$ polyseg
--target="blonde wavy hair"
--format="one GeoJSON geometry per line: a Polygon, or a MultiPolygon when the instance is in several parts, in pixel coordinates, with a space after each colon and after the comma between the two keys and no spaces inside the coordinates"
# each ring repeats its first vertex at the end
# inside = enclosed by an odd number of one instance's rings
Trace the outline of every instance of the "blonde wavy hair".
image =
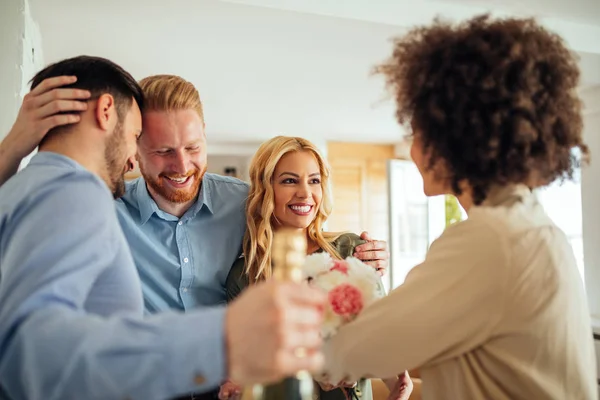
{"type": "Polygon", "coordinates": [[[272,275],[271,260],[271,251],[273,236],[273,227],[272,223],[274,207],[273,175],[279,160],[288,153],[304,151],[312,153],[318,163],[321,176],[322,198],[315,217],[307,229],[308,239],[313,241],[322,249],[337,259],[342,258],[332,244],[342,233],[333,233],[323,232],[322,227],[332,211],[331,191],[329,184],[330,168],[314,144],[303,138],[295,137],[277,136],[262,144],[252,159],[249,172],[251,185],[246,205],[247,228],[243,243],[243,249],[245,257],[245,270],[251,284],[267,279],[272,275]]]}
{"type": "Polygon", "coordinates": [[[196,111],[204,124],[204,119],[203,106],[198,91],[192,83],[176,75],[155,75],[144,78],[139,83],[143,91],[145,111],[168,111],[192,109],[196,111]]]}

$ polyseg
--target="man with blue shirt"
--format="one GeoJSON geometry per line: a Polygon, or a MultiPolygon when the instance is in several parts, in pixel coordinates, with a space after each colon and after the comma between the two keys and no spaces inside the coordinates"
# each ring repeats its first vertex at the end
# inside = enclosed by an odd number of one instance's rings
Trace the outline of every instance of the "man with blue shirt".
{"type": "MultiPolygon", "coordinates": [[[[142,177],[127,183],[125,195],[116,201],[118,218],[130,248],[141,279],[146,312],[150,314],[170,310],[190,311],[199,307],[226,304],[225,282],[231,266],[241,253],[243,235],[245,230],[245,203],[249,186],[238,179],[207,173],[207,150],[203,108],[198,91],[192,84],[177,76],[169,75],[154,75],[139,82],[144,94],[145,104],[143,115],[144,134],[139,138],[137,157],[142,177]]],[[[388,255],[385,242],[371,241],[357,248],[357,257],[368,261],[383,273],[387,264],[388,255]]],[[[216,399],[216,391],[201,398],[216,399]]],[[[3,170],[0,164],[0,177],[3,170]]]]}
{"type": "MultiPolygon", "coordinates": [[[[245,225],[245,203],[248,193],[248,185],[238,179],[207,173],[207,148],[203,108],[198,91],[191,83],[178,76],[168,75],[154,75],[139,81],[147,104],[143,114],[144,134],[138,144],[138,160],[142,177],[128,184],[127,192],[118,203],[119,219],[131,247],[142,280],[147,312],[154,312],[169,309],[191,310],[197,307],[226,303],[225,280],[234,261],[240,256],[245,225]]],[[[369,260],[383,271],[387,263],[386,243],[373,241],[357,249],[359,258],[369,260]]]]}
{"type": "Polygon", "coordinates": [[[143,114],[144,134],[137,145],[139,166],[143,177],[128,183],[127,193],[117,204],[119,219],[130,245],[143,283],[146,310],[151,313],[168,309],[190,310],[202,306],[226,303],[224,285],[230,268],[241,252],[241,244],[245,228],[245,202],[248,192],[248,185],[238,179],[207,173],[207,150],[203,110],[198,92],[192,84],[177,76],[157,75],[140,81],[147,103],[143,114]]]}
{"type": "MultiPolygon", "coordinates": [[[[228,377],[248,383],[273,381],[302,369],[317,370],[322,363],[319,334],[323,295],[305,286],[268,282],[251,289],[237,302],[228,307],[204,307],[184,313],[165,312],[143,317],[142,286],[126,240],[120,227],[113,200],[124,192],[124,173],[131,169],[136,143],[141,135],[143,98],[141,88],[129,74],[107,59],[82,56],[53,64],[36,75],[7,143],[30,128],[43,138],[40,148],[27,167],[0,187],[0,398],[21,399],[163,399],[190,392],[204,392],[216,386],[228,377]],[[308,349],[308,357],[296,356],[298,348],[308,349]],[[76,116],[60,118],[65,112],[76,112],[76,116]],[[88,100],[73,103],[72,98],[88,100]]],[[[22,155],[15,154],[7,161],[6,147],[0,146],[0,170],[22,155]]],[[[14,148],[26,151],[32,144],[27,143],[14,148]]]]}
{"type": "MultiPolygon", "coordinates": [[[[234,178],[207,173],[207,148],[203,108],[198,91],[191,83],[178,76],[168,75],[154,75],[140,81],[146,103],[143,115],[144,134],[138,142],[138,161],[142,177],[128,183],[127,192],[117,203],[119,219],[132,251],[142,281],[146,311],[151,313],[172,309],[189,311],[199,307],[226,303],[225,282],[231,266],[241,253],[245,224],[245,203],[249,189],[246,183],[234,178]]],[[[363,259],[382,259],[371,261],[383,269],[388,254],[383,250],[378,253],[371,252],[358,254],[363,259]]],[[[191,396],[203,399],[216,399],[218,394],[216,390],[201,397],[191,396]]],[[[386,246],[380,242],[372,242],[364,246],[374,248],[386,246]]]]}

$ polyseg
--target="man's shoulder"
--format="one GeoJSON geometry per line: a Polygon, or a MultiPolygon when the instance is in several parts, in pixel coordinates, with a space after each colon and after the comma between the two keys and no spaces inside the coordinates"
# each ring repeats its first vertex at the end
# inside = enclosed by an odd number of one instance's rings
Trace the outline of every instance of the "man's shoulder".
{"type": "Polygon", "coordinates": [[[203,180],[208,180],[216,185],[220,185],[233,188],[240,190],[249,190],[249,184],[241,179],[233,177],[220,175],[212,173],[206,173],[203,178],[203,180]]]}
{"type": "Polygon", "coordinates": [[[130,201],[134,199],[136,194],[137,189],[140,184],[144,182],[142,177],[138,177],[138,178],[131,180],[125,182],[125,192],[121,198],[130,201]]]}
{"type": "Polygon", "coordinates": [[[127,181],[125,183],[125,192],[120,198],[116,199],[116,205],[118,210],[123,211],[128,207],[136,209],[139,209],[138,188],[139,184],[144,184],[144,181],[142,177],[140,177],[133,180],[127,181]]]}
{"type": "Polygon", "coordinates": [[[217,195],[238,196],[245,198],[247,197],[249,189],[249,184],[237,178],[210,173],[206,173],[203,178],[203,184],[206,183],[215,191],[217,195]]]}
{"type": "Polygon", "coordinates": [[[49,226],[55,229],[55,233],[65,234],[60,230],[69,225],[69,233],[80,230],[83,226],[87,226],[104,223],[107,215],[114,211],[112,196],[106,184],[90,172],[83,170],[63,170],[59,168],[49,167],[47,168],[26,168],[19,172],[11,182],[7,182],[0,190],[0,223],[3,227],[0,234],[10,232],[20,227],[31,235],[38,235],[45,231],[39,228],[43,226],[49,226]]]}
{"type": "Polygon", "coordinates": [[[58,197],[70,198],[75,195],[85,197],[92,199],[99,199],[111,195],[105,183],[100,180],[101,179],[88,171],[79,169],[63,168],[59,166],[44,166],[44,167],[29,165],[6,182],[0,189],[0,198],[8,200],[14,203],[34,198],[44,198],[49,194],[55,192],[58,197]]]}

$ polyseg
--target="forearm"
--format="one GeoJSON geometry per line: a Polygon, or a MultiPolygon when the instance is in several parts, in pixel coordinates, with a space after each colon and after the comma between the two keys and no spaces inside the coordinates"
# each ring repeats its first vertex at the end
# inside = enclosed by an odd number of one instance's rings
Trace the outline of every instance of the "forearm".
{"type": "Polygon", "coordinates": [[[0,186],[4,184],[11,177],[17,173],[19,166],[21,162],[24,157],[20,154],[16,153],[10,149],[10,138],[6,137],[0,144],[0,186]]]}
{"type": "Polygon", "coordinates": [[[186,315],[171,313],[151,317],[145,320],[138,318],[113,318],[105,319],[93,316],[86,316],[58,307],[49,307],[33,313],[16,326],[13,335],[4,334],[0,339],[0,380],[10,398],[46,399],[83,398],[89,399],[130,398],[157,399],[171,398],[183,393],[207,391],[219,385],[224,379],[226,370],[223,338],[224,320],[224,308],[203,309],[186,315]]]}
{"type": "Polygon", "coordinates": [[[343,327],[325,344],[326,370],[333,381],[363,376],[384,377],[394,376],[402,371],[420,368],[458,356],[488,340],[493,328],[501,317],[505,299],[506,265],[506,254],[497,232],[484,220],[472,218],[465,222],[448,229],[432,245],[425,261],[411,270],[403,284],[393,290],[389,295],[366,308],[354,321],[343,327]]]}

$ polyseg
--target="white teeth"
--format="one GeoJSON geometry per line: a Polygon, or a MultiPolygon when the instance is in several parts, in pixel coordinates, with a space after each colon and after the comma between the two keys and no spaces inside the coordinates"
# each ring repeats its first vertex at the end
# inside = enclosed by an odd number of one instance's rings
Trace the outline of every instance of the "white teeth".
{"type": "Polygon", "coordinates": [[[307,213],[311,210],[311,206],[290,206],[291,209],[295,211],[297,211],[303,213],[307,213]]]}
{"type": "Polygon", "coordinates": [[[187,177],[179,178],[168,177],[168,179],[169,179],[175,182],[179,183],[183,183],[188,179],[187,177]]]}

